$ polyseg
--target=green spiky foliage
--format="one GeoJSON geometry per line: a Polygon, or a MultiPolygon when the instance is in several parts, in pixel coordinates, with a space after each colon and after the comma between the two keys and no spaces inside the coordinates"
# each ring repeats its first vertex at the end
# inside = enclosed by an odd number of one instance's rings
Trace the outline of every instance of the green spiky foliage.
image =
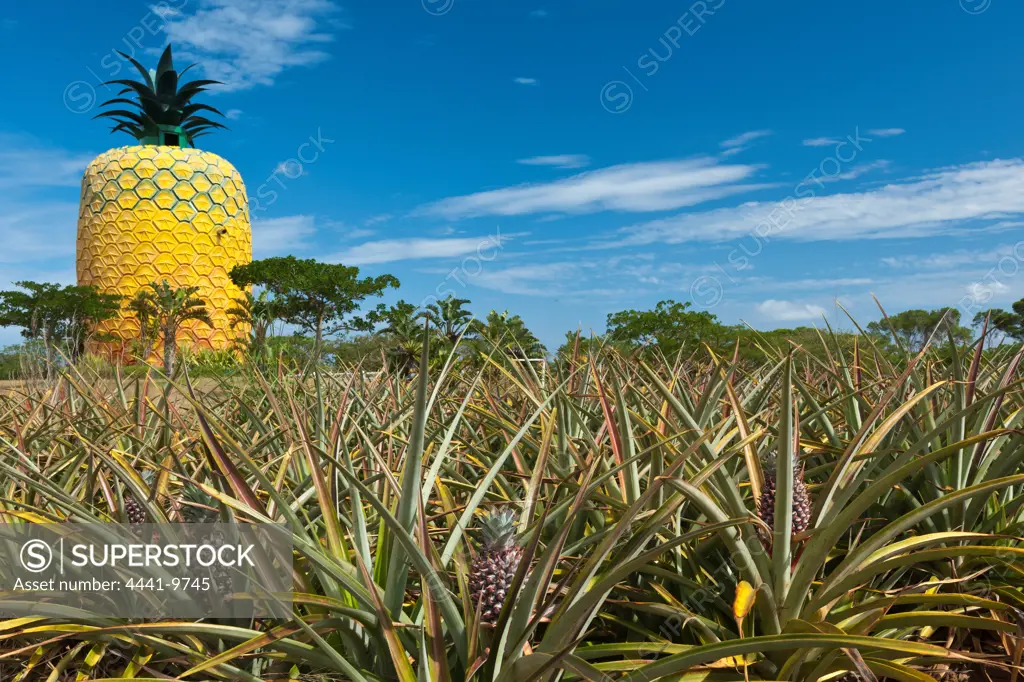
{"type": "Polygon", "coordinates": [[[185,138],[183,146],[191,146],[193,140],[216,129],[226,129],[225,125],[202,116],[201,111],[223,116],[220,111],[209,105],[192,101],[197,95],[207,90],[207,86],[221,83],[204,78],[181,83],[181,78],[195,63],[178,72],[174,67],[171,46],[167,45],[155,71],[149,70],[129,55],[119,52],[122,57],[133,65],[143,77],[139,80],[121,79],[109,81],[104,84],[124,86],[115,97],[105,102],[100,106],[127,105],[133,109],[116,108],[103,111],[94,118],[112,118],[115,122],[111,132],[127,132],[145,145],[159,143],[161,131],[177,132],[185,138]],[[129,99],[122,95],[133,94],[135,98],[129,99]]]}
{"type": "Polygon", "coordinates": [[[480,551],[473,562],[470,574],[470,592],[473,603],[479,607],[482,621],[488,623],[496,622],[509,595],[515,574],[523,555],[523,548],[517,541],[515,532],[516,512],[512,507],[504,507],[497,511],[486,514],[483,518],[481,524],[482,541],[480,551]]]}
{"type": "MultiPolygon", "coordinates": [[[[62,370],[52,382],[0,391],[0,513],[26,522],[122,518],[120,490],[137,492],[155,524],[163,517],[135,472],[174,465],[161,496],[179,480],[216,481],[225,534],[233,524],[274,522],[292,538],[293,617],[249,622],[154,619],[146,624],[34,601],[26,617],[1,623],[3,657],[27,682],[59,669],[85,677],[124,679],[485,682],[602,680],[620,682],[842,682],[846,679],[944,681],[970,669],[976,679],[1008,680],[1020,659],[1019,613],[1024,610],[1024,397],[1019,346],[944,349],[892,359],[865,336],[855,342],[822,329],[820,341],[777,350],[764,342],[765,362],[755,365],[704,349],[686,361],[665,360],[661,352],[639,359],[610,346],[588,348],[576,343],[544,371],[499,356],[453,358],[451,366],[414,373],[368,372],[354,365],[233,374],[220,380],[168,380],[169,392],[152,391],[152,377],[128,372],[97,376],[76,365],[62,370]],[[509,584],[498,619],[482,628],[471,589],[474,559],[507,540],[512,517],[477,543],[483,509],[516,509],[523,579],[509,584]],[[775,471],[771,552],[761,544],[752,512],[775,471]],[[794,539],[792,517],[799,467],[813,496],[807,531],[794,539]]],[[[14,572],[17,558],[0,556],[0,571],[14,572]]]]}

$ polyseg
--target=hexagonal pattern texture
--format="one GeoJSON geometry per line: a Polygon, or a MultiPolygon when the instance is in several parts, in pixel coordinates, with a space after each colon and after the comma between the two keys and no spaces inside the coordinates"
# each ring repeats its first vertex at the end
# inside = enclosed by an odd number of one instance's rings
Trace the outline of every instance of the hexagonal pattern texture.
{"type": "MultiPolygon", "coordinates": [[[[184,324],[179,341],[200,349],[228,349],[245,329],[231,329],[226,311],[242,293],[227,276],[233,266],[252,260],[250,214],[245,189],[239,173],[230,163],[215,154],[191,148],[156,146],[130,146],[109,150],[92,161],[83,177],[77,240],[77,283],[97,286],[101,291],[131,297],[148,283],[165,279],[175,286],[197,286],[211,314],[213,327],[192,321],[184,324]]],[[[101,325],[97,332],[112,334],[121,340],[115,343],[91,343],[90,351],[123,357],[128,343],[138,338],[139,324],[129,313],[101,325]]]]}

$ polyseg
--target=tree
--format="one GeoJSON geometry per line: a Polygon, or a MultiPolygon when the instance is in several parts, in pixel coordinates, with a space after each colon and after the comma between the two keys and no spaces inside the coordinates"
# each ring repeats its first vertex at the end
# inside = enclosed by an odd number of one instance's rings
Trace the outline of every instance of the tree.
{"type": "Polygon", "coordinates": [[[282,319],[314,334],[315,340],[315,354],[321,348],[324,337],[342,331],[370,331],[382,313],[382,305],[364,317],[352,316],[367,297],[382,295],[385,289],[399,287],[399,281],[393,275],[359,278],[359,268],[335,264],[322,263],[311,259],[302,260],[289,256],[269,258],[234,267],[230,274],[232,281],[241,288],[259,286],[270,292],[282,319]]]}
{"type": "Polygon", "coordinates": [[[161,283],[151,283],[137,293],[130,303],[128,307],[135,312],[142,326],[152,325],[159,331],[163,345],[163,362],[165,375],[170,378],[173,374],[177,352],[177,335],[182,324],[187,321],[194,320],[213,326],[205,302],[197,296],[200,287],[174,288],[164,279],[161,283]]]}
{"type": "Polygon", "coordinates": [[[690,302],[681,303],[671,300],[665,300],[658,303],[654,309],[645,311],[629,310],[609,314],[607,318],[607,336],[610,341],[644,347],[656,344],[668,356],[675,355],[682,347],[690,347],[702,342],[718,345],[726,329],[718,321],[715,315],[706,311],[695,312],[690,310],[690,302]]]}
{"type": "Polygon", "coordinates": [[[969,342],[972,337],[971,330],[960,325],[960,311],[954,308],[943,308],[929,311],[918,309],[907,310],[879,321],[868,323],[867,332],[887,341],[895,336],[903,347],[915,353],[920,351],[934,332],[934,339],[937,344],[946,343],[951,333],[956,344],[969,342]]]}
{"type": "Polygon", "coordinates": [[[137,341],[137,348],[133,348],[133,354],[144,361],[149,357],[160,335],[159,319],[155,316],[155,310],[147,291],[143,289],[136,293],[134,297],[127,302],[125,306],[126,310],[134,315],[139,323],[139,337],[137,341]]]}
{"type": "Polygon", "coordinates": [[[437,331],[438,336],[442,338],[448,345],[454,345],[466,328],[472,318],[472,314],[463,307],[471,302],[467,299],[456,298],[450,293],[446,298],[426,306],[427,311],[437,331]]]}
{"type": "Polygon", "coordinates": [[[476,343],[486,354],[497,348],[507,356],[519,359],[532,360],[545,356],[546,349],[527,327],[522,319],[517,315],[511,315],[507,310],[500,313],[491,309],[484,321],[474,320],[473,331],[477,336],[476,343]]]}
{"type": "Polygon", "coordinates": [[[418,367],[422,350],[422,319],[426,314],[417,310],[413,304],[401,300],[383,313],[383,321],[387,324],[379,333],[389,341],[388,353],[392,366],[405,374],[410,374],[418,367]]]}
{"type": "Polygon", "coordinates": [[[259,295],[255,296],[249,291],[245,291],[244,296],[233,299],[234,305],[225,312],[229,318],[230,327],[234,329],[240,326],[249,326],[250,332],[245,341],[245,347],[251,357],[260,357],[263,353],[267,346],[267,338],[275,322],[279,316],[278,306],[276,302],[269,298],[269,292],[261,291],[259,295]]]}
{"type": "Polygon", "coordinates": [[[990,325],[1008,337],[1019,342],[1024,340],[1024,299],[1020,299],[1011,305],[1012,312],[999,309],[994,309],[976,314],[973,321],[975,326],[980,326],[987,315],[991,312],[990,325]]]}
{"type": "Polygon", "coordinates": [[[0,326],[18,326],[23,328],[22,335],[27,339],[40,341],[45,348],[48,365],[53,365],[58,347],[63,343],[72,361],[76,360],[84,351],[85,340],[89,330],[98,323],[115,317],[119,313],[122,297],[118,295],[101,293],[93,286],[61,286],[57,284],[20,281],[14,284],[25,291],[0,291],[0,326]]]}

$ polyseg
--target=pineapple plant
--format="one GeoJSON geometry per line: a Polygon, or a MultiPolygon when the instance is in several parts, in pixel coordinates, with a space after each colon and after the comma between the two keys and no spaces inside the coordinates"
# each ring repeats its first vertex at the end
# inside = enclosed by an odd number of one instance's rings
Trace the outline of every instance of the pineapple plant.
{"type": "MultiPolygon", "coordinates": [[[[811,500],[804,477],[804,466],[794,469],[793,484],[792,531],[794,536],[806,531],[809,526],[811,514],[811,500]]],[[[762,465],[764,473],[764,484],[760,497],[756,503],[758,516],[770,529],[774,527],[776,496],[776,470],[774,458],[771,458],[762,465]]]]}
{"type": "MultiPolygon", "coordinates": [[[[198,80],[182,83],[173,63],[171,46],[166,47],[155,71],[148,71],[129,55],[122,55],[141,73],[141,79],[111,81],[124,89],[102,106],[116,106],[97,115],[115,120],[113,132],[125,132],[136,138],[137,144],[112,149],[97,156],[86,169],[82,182],[76,253],[77,283],[130,299],[148,283],[165,280],[177,287],[196,286],[211,312],[211,326],[191,322],[182,328],[195,348],[218,350],[231,348],[239,334],[248,334],[248,327],[232,329],[228,313],[234,299],[244,295],[228,278],[233,266],[251,261],[251,232],[246,192],[239,172],[222,157],[194,148],[194,139],[224,126],[199,114],[220,111],[192,99],[216,81],[198,80]]],[[[140,321],[127,309],[121,315],[99,325],[88,350],[116,357],[123,356],[140,333],[140,321]]]]}
{"type": "Polygon", "coordinates": [[[186,523],[215,523],[219,521],[218,502],[196,485],[188,484],[183,488],[181,511],[182,520],[186,523]]]}
{"type": "Polygon", "coordinates": [[[515,510],[509,506],[485,515],[482,522],[482,542],[480,551],[472,563],[469,585],[473,604],[480,610],[482,623],[495,623],[506,600],[516,572],[524,552],[515,535],[515,510]]]}
{"type": "MultiPolygon", "coordinates": [[[[182,494],[181,515],[184,522],[192,524],[213,524],[220,522],[219,503],[195,484],[186,484],[182,494]]],[[[230,570],[214,562],[207,570],[207,574],[211,581],[213,589],[208,598],[219,600],[233,591],[233,585],[232,574],[230,570]]],[[[219,529],[211,533],[209,538],[215,546],[219,546],[225,542],[225,538],[219,529]]]]}

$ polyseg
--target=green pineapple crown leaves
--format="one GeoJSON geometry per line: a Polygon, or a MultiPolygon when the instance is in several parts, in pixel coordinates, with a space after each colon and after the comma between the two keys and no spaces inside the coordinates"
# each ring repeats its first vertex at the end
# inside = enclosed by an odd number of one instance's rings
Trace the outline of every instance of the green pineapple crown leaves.
{"type": "Polygon", "coordinates": [[[119,79],[108,81],[102,85],[120,85],[124,87],[116,96],[100,105],[128,105],[134,109],[116,108],[102,112],[93,118],[108,117],[116,123],[111,132],[127,132],[140,141],[159,137],[161,126],[179,128],[189,142],[216,129],[227,129],[224,125],[198,114],[205,111],[218,115],[224,115],[214,107],[191,101],[196,95],[207,90],[206,86],[222,84],[216,80],[200,79],[184,83],[179,80],[194,64],[180,71],[174,68],[171,46],[167,45],[161,57],[156,70],[149,70],[129,55],[119,52],[121,56],[133,65],[142,76],[140,80],[119,79]],[[133,95],[134,99],[125,98],[126,93],[133,95]]]}
{"type": "Polygon", "coordinates": [[[495,511],[485,512],[481,524],[481,528],[484,547],[489,548],[508,546],[515,542],[516,510],[510,506],[505,506],[495,511]]]}
{"type": "Polygon", "coordinates": [[[193,523],[209,523],[217,521],[219,517],[218,502],[211,496],[195,484],[188,483],[183,487],[182,500],[187,504],[182,505],[182,514],[186,522],[193,523]]]}

